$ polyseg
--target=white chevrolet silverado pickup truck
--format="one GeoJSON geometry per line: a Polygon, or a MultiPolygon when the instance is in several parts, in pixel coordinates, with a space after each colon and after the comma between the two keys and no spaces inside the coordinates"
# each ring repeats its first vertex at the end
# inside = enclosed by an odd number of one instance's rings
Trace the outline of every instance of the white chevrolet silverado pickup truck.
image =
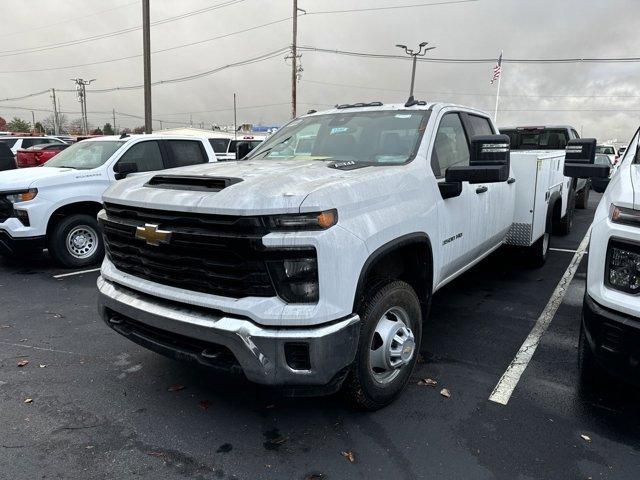
{"type": "Polygon", "coordinates": [[[102,261],[104,253],[104,246],[96,219],[97,212],[101,209],[102,194],[108,186],[131,173],[152,171],[215,161],[215,153],[206,138],[162,135],[137,135],[133,136],[105,136],[78,142],[61,152],[43,166],[0,172],[0,254],[7,256],[30,255],[48,248],[53,259],[65,267],[81,267],[102,261]]]}
{"type": "Polygon", "coordinates": [[[419,351],[423,327],[433,293],[505,244],[526,247],[537,265],[544,261],[553,224],[564,220],[567,194],[563,173],[564,155],[523,151],[510,156],[508,137],[499,135],[486,113],[457,105],[414,102],[403,105],[374,104],[343,105],[293,120],[248,155],[244,160],[184,168],[165,173],[141,175],[116,183],[103,195],[104,209],[97,215],[103,229],[107,253],[98,279],[100,315],[110,327],[137,343],[162,354],[227,371],[243,372],[250,381],[283,387],[292,394],[329,393],[341,389],[360,408],[375,409],[390,403],[408,382],[419,351]]]}

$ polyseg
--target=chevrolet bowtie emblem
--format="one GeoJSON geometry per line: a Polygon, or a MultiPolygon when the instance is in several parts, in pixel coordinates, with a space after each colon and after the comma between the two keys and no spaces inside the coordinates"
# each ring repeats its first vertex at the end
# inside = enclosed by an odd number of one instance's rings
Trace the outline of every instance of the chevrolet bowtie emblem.
{"type": "Polygon", "coordinates": [[[136,230],[135,237],[138,239],[145,240],[147,244],[154,246],[158,246],[163,243],[168,243],[170,240],[172,232],[158,229],[158,225],[150,224],[145,224],[145,227],[137,227],[136,230]]]}

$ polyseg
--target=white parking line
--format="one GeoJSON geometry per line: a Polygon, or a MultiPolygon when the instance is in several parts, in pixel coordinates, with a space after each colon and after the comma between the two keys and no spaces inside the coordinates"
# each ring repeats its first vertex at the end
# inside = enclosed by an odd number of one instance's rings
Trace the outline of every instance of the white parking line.
{"type": "Polygon", "coordinates": [[[72,276],[78,275],[95,272],[100,271],[100,268],[96,268],[92,269],[84,270],[73,272],[63,274],[55,275],[52,277],[57,279],[72,276]]]}
{"type": "MultiPolygon", "coordinates": [[[[567,249],[559,248],[551,248],[550,246],[549,250],[552,251],[554,251],[570,253],[575,253],[578,251],[576,250],[567,249]]],[[[587,252],[585,251],[585,253],[589,253],[587,252]]]]}
{"type": "Polygon", "coordinates": [[[583,256],[586,252],[590,236],[590,228],[582,240],[569,265],[540,316],[514,358],[500,379],[490,396],[489,400],[503,405],[507,404],[521,377],[533,356],[544,334],[554,317],[557,310],[561,304],[583,256]]]}

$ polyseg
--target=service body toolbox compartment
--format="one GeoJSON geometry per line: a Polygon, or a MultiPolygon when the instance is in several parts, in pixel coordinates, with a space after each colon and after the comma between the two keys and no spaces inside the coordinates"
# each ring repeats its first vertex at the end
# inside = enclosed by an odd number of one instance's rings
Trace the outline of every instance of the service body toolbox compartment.
{"type": "Polygon", "coordinates": [[[571,180],[563,175],[564,159],[564,151],[551,153],[529,152],[519,152],[511,151],[511,167],[514,176],[517,180],[515,206],[513,223],[505,241],[507,245],[531,247],[547,230],[548,222],[552,213],[548,210],[558,196],[561,200],[561,216],[566,215],[566,210],[568,190],[566,183],[571,180]]]}

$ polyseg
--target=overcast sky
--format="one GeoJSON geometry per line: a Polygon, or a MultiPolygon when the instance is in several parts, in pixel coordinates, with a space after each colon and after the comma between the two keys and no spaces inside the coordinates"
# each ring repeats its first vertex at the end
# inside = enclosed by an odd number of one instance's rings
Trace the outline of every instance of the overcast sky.
{"type": "MultiPolygon", "coordinates": [[[[299,45],[384,54],[398,54],[397,43],[416,45],[424,40],[437,47],[429,56],[456,58],[496,58],[502,49],[506,58],[640,57],[640,37],[637,33],[640,2],[636,0],[491,0],[388,10],[310,15],[314,12],[442,2],[447,0],[299,0],[299,6],[310,14],[299,18],[299,45]]],[[[16,51],[81,39],[141,25],[141,1],[124,0],[102,1],[93,0],[3,0],[0,42],[0,99],[16,97],[50,88],[72,89],[71,78],[97,79],[90,88],[108,88],[142,84],[142,57],[88,66],[36,72],[15,72],[19,70],[51,69],[142,54],[142,31],[138,30],[73,46],[12,55],[16,51]]],[[[548,65],[504,64],[498,125],[573,124],[585,136],[628,141],[640,122],[640,63],[548,65]]],[[[191,81],[153,87],[153,119],[189,124],[190,112],[194,124],[232,123],[233,92],[238,93],[238,122],[283,124],[290,116],[290,70],[283,53],[271,59],[226,70],[191,81]]],[[[406,101],[411,63],[401,60],[348,57],[307,51],[302,56],[303,73],[299,85],[299,113],[339,103],[365,101],[402,102],[406,101]]],[[[152,81],[158,81],[195,74],[278,50],[291,44],[291,20],[239,34],[152,55],[152,81]]],[[[224,35],[291,16],[291,0],[245,0],[238,3],[155,26],[151,30],[152,51],[224,35]]],[[[490,84],[492,64],[444,64],[422,63],[417,66],[416,97],[426,100],[453,101],[493,112],[496,86],[490,84]]],[[[88,93],[88,112],[120,112],[143,116],[143,90],[88,93]]],[[[151,22],[224,3],[230,0],[151,0],[151,22]]],[[[48,94],[25,99],[0,102],[0,116],[9,119],[16,115],[31,121],[31,111],[6,108],[52,109],[48,94]]],[[[58,93],[63,111],[80,112],[74,93],[58,93]]],[[[89,113],[90,124],[102,126],[111,116],[105,113],[89,113]]],[[[116,115],[117,126],[140,126],[144,121],[116,115]]],[[[48,113],[36,112],[36,121],[48,113]]]]}

